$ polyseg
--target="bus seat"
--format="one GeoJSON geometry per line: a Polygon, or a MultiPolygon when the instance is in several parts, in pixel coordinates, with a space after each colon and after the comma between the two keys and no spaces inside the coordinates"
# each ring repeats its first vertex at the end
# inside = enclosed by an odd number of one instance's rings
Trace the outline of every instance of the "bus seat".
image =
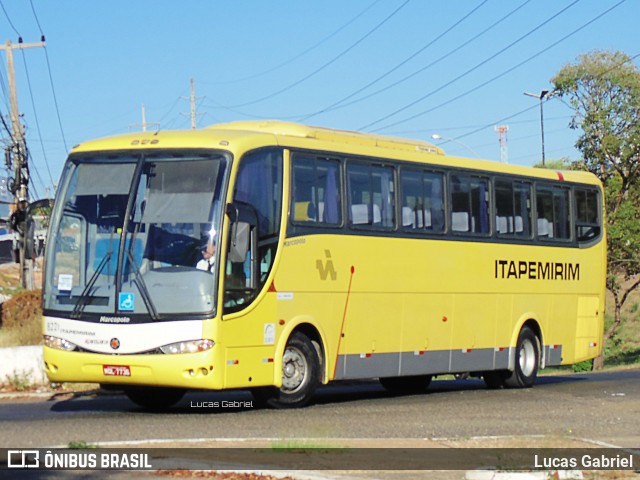
{"type": "Polygon", "coordinates": [[[523,218],[522,216],[515,216],[515,233],[521,233],[524,231],[524,227],[523,218]]]}
{"type": "Polygon", "coordinates": [[[324,202],[320,202],[318,203],[317,212],[317,220],[320,222],[324,222],[324,202]]]}
{"type": "Polygon", "coordinates": [[[380,206],[374,203],[373,206],[373,223],[376,224],[380,224],[382,219],[381,213],[380,206]]]}
{"type": "Polygon", "coordinates": [[[506,216],[497,216],[496,219],[496,229],[498,233],[503,234],[508,233],[509,231],[508,225],[508,221],[506,216]]]}
{"type": "Polygon", "coordinates": [[[402,226],[404,227],[415,228],[414,213],[410,206],[403,206],[402,209],[402,226]]]}
{"type": "Polygon", "coordinates": [[[421,212],[416,210],[417,224],[417,228],[428,228],[432,226],[431,213],[430,209],[425,208],[421,212]]]}
{"type": "Polygon", "coordinates": [[[537,228],[538,236],[548,236],[549,234],[549,223],[546,218],[538,218],[537,221],[537,228]]]}
{"type": "Polygon", "coordinates": [[[367,204],[355,204],[351,206],[352,224],[356,225],[369,224],[369,209],[367,204]]]}
{"type": "Polygon", "coordinates": [[[468,212],[452,212],[452,231],[466,232],[470,231],[469,230],[469,216],[468,212]]]}
{"type": "Polygon", "coordinates": [[[423,209],[424,219],[424,224],[425,228],[428,228],[432,226],[431,211],[431,209],[423,209]]]}
{"type": "Polygon", "coordinates": [[[294,221],[308,221],[308,210],[310,202],[295,202],[294,209],[294,221]]]}

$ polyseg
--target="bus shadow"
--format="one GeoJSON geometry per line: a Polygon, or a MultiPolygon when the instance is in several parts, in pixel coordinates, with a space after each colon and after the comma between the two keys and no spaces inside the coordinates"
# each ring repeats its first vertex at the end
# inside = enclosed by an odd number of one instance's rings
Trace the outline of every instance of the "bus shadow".
{"type": "MultiPolygon", "coordinates": [[[[248,390],[232,390],[228,391],[189,391],[183,399],[171,408],[150,410],[140,407],[129,400],[122,392],[94,392],[85,395],[79,394],[67,399],[55,401],[51,407],[51,411],[63,413],[102,412],[111,412],[145,414],[161,414],[165,413],[194,415],[235,413],[267,409],[269,408],[259,405],[248,390]]],[[[377,380],[339,382],[319,387],[310,405],[323,405],[347,403],[360,401],[421,395],[438,395],[453,392],[488,390],[483,380],[478,378],[454,379],[433,380],[428,389],[423,392],[397,392],[387,391],[377,380]]],[[[583,375],[539,376],[533,388],[543,388],[554,385],[588,381],[590,377],[583,375]]]]}

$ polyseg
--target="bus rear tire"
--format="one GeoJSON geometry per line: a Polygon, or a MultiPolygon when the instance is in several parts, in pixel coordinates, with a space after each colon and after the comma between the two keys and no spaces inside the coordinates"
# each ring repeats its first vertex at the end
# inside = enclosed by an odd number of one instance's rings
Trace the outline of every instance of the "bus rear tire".
{"type": "Polygon", "coordinates": [[[394,392],[422,392],[426,390],[430,384],[432,379],[432,375],[418,375],[414,376],[390,377],[378,378],[383,387],[388,390],[394,392]]]}
{"type": "Polygon", "coordinates": [[[186,393],[186,389],[163,387],[126,387],[124,390],[125,395],[134,403],[147,409],[154,410],[160,410],[168,408],[174,405],[180,401],[186,393]]]}
{"type": "Polygon", "coordinates": [[[282,384],[281,388],[267,387],[253,389],[252,393],[258,405],[276,408],[298,408],[307,405],[312,398],[320,380],[320,362],[317,351],[310,339],[301,332],[295,332],[288,340],[282,360],[282,384]]]}
{"type": "Polygon", "coordinates": [[[540,362],[540,344],[538,338],[531,328],[524,326],[520,332],[517,341],[515,355],[515,368],[505,379],[505,386],[512,388],[531,388],[535,382],[540,362]]]}

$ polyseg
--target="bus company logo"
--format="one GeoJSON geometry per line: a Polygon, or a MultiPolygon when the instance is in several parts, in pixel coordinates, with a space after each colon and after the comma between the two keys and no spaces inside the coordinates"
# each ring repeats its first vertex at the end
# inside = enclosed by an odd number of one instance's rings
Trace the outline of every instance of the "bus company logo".
{"type": "Polygon", "coordinates": [[[123,323],[130,323],[131,319],[130,317],[124,316],[101,316],[99,321],[101,322],[99,323],[114,323],[118,324],[123,323]]]}
{"type": "Polygon", "coordinates": [[[562,262],[524,261],[519,261],[500,259],[494,261],[494,277],[497,279],[518,279],[541,280],[559,280],[580,281],[580,263],[562,262]]]}
{"type": "Polygon", "coordinates": [[[113,350],[117,350],[120,347],[121,343],[119,339],[117,338],[112,338],[110,341],[110,346],[113,350]]]}
{"type": "Polygon", "coordinates": [[[337,280],[337,273],[334,267],[333,262],[331,258],[331,254],[330,250],[324,250],[326,260],[325,260],[324,264],[322,259],[316,259],[316,267],[319,273],[321,280],[326,280],[330,276],[333,281],[337,280]]]}
{"type": "Polygon", "coordinates": [[[40,452],[37,450],[7,450],[7,468],[40,468],[40,462],[39,458],[40,452]]]}

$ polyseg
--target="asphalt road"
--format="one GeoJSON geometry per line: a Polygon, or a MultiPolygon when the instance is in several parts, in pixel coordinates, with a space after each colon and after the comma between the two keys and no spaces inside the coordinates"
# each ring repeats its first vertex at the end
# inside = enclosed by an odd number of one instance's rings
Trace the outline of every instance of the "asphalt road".
{"type": "Polygon", "coordinates": [[[175,408],[165,412],[147,412],[137,407],[122,395],[81,396],[73,398],[7,399],[0,401],[0,448],[14,448],[66,446],[71,442],[158,445],[149,441],[168,440],[173,445],[200,445],[193,440],[221,440],[266,439],[270,442],[297,439],[316,439],[320,441],[336,441],[341,446],[360,438],[374,446],[410,445],[423,439],[475,439],[475,446],[485,446],[483,440],[494,437],[525,438],[540,436],[562,443],[571,439],[583,439],[632,448],[640,448],[640,369],[622,371],[540,377],[532,389],[488,390],[481,380],[434,380],[426,393],[417,395],[396,395],[386,392],[377,382],[334,385],[321,388],[313,405],[303,409],[291,410],[258,409],[250,405],[252,397],[245,391],[189,393],[175,408]]]}

